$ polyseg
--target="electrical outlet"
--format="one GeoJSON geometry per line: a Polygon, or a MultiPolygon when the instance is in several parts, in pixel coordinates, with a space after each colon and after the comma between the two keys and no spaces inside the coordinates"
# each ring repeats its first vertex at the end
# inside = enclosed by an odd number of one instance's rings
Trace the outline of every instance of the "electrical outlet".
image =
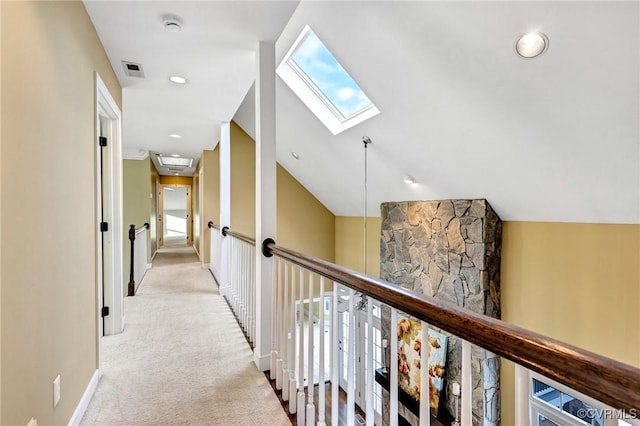
{"type": "Polygon", "coordinates": [[[57,406],[60,400],[61,394],[61,381],[60,376],[59,374],[53,382],[53,404],[54,408],[57,406]]]}

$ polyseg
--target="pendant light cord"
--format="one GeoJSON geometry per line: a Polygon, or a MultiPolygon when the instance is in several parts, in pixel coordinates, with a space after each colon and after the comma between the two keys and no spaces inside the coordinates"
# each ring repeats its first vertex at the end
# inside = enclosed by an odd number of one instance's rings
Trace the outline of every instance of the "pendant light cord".
{"type": "Polygon", "coordinates": [[[367,150],[368,146],[371,142],[370,138],[366,136],[362,138],[364,145],[364,197],[363,220],[363,271],[366,276],[367,272],[367,212],[368,202],[367,179],[368,174],[367,163],[367,150]]]}

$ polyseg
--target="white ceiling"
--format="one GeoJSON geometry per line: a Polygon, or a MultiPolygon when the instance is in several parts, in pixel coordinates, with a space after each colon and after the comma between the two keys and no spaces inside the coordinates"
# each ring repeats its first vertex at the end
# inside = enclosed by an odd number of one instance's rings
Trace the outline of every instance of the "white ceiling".
{"type": "MultiPolygon", "coordinates": [[[[377,106],[382,114],[337,136],[332,136],[278,77],[276,87],[278,160],[336,215],[361,215],[363,211],[364,150],[361,136],[368,135],[374,143],[368,148],[368,212],[376,216],[383,201],[459,198],[486,198],[504,220],[640,223],[640,10],[638,2],[480,2],[302,2],[276,44],[278,64],[304,26],[308,23],[377,106]],[[534,29],[547,33],[551,46],[543,56],[533,60],[520,59],[514,52],[515,38],[534,29]],[[405,173],[414,176],[418,184],[406,185],[401,181],[405,173]],[[289,152],[295,151],[302,157],[296,161],[289,152]]],[[[253,123],[244,118],[253,105],[247,98],[235,119],[251,134],[253,123]]]]}
{"type": "Polygon", "coordinates": [[[203,149],[213,149],[219,139],[220,121],[230,121],[254,79],[255,50],[258,40],[275,41],[297,5],[297,1],[266,2],[262,1],[89,1],[85,5],[123,89],[123,150],[125,157],[140,157],[149,151],[160,174],[174,174],[157,164],[156,153],[166,155],[177,154],[195,159],[191,168],[184,170],[184,175],[192,175],[203,149]],[[180,17],[184,29],[176,34],[163,30],[162,17],[169,14],[180,17]],[[125,76],[122,64],[124,60],[143,64],[145,79],[125,76]],[[188,78],[188,84],[179,87],[167,79],[172,75],[180,75],[188,78]],[[182,135],[181,140],[167,137],[173,132],[182,135]]]}
{"type": "Polygon", "coordinates": [[[277,63],[308,23],[381,111],[377,117],[333,137],[278,77],[276,83],[278,161],[336,215],[361,215],[363,211],[364,148],[361,139],[366,134],[374,142],[368,149],[368,214],[378,216],[380,203],[387,201],[456,198],[487,198],[504,220],[640,223],[640,11],[639,2],[501,2],[304,1],[300,3],[260,2],[90,2],[86,5],[124,89],[124,141],[126,149],[199,156],[203,148],[211,149],[217,141],[219,122],[233,117],[253,137],[254,105],[252,92],[242,101],[254,78],[254,49],[257,40],[276,40],[277,63]],[[538,59],[522,60],[513,52],[517,36],[538,28],[550,38],[550,49],[538,59]],[[184,30],[176,35],[164,32],[159,18],[169,12],[184,19],[184,30]],[[122,74],[121,59],[142,63],[148,78],[136,81],[122,74]],[[174,87],[166,80],[171,73],[183,73],[191,82],[185,87],[174,87]],[[404,174],[412,174],[418,183],[408,186],[401,181],[404,174]],[[166,138],[173,131],[185,136],[177,142],[166,138]],[[291,150],[300,153],[300,160],[292,159],[291,150]]]}

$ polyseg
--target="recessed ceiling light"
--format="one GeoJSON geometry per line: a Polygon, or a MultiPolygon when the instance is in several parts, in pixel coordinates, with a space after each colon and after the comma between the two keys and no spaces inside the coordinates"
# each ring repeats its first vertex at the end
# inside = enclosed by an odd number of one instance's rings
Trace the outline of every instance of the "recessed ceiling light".
{"type": "Polygon", "coordinates": [[[296,159],[297,160],[299,160],[300,157],[296,152],[292,151],[291,153],[292,157],[296,159]]]}
{"type": "Polygon", "coordinates": [[[187,83],[187,79],[181,76],[177,76],[173,75],[175,76],[170,76],[170,81],[176,84],[185,84],[187,83]]]}
{"type": "Polygon", "coordinates": [[[517,40],[515,46],[516,53],[523,58],[533,58],[539,56],[547,50],[549,42],[545,34],[538,32],[533,32],[524,35],[517,40]]]}
{"type": "Polygon", "coordinates": [[[178,158],[181,156],[178,154],[171,154],[171,157],[178,158]]]}
{"type": "Polygon", "coordinates": [[[405,175],[403,178],[403,182],[407,184],[411,184],[415,183],[415,179],[410,175],[405,175]]]}
{"type": "Polygon", "coordinates": [[[175,133],[174,134],[170,134],[168,135],[170,138],[179,139],[183,137],[179,134],[175,134],[175,133]]]}

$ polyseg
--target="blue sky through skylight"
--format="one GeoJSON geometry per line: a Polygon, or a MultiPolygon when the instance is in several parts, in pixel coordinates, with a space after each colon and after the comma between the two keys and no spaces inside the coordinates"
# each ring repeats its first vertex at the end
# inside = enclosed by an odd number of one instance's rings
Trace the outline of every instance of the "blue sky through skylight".
{"type": "Polygon", "coordinates": [[[317,88],[343,117],[346,120],[371,107],[373,104],[361,89],[319,39],[313,31],[309,30],[303,41],[297,47],[290,58],[295,64],[317,88]]]}

